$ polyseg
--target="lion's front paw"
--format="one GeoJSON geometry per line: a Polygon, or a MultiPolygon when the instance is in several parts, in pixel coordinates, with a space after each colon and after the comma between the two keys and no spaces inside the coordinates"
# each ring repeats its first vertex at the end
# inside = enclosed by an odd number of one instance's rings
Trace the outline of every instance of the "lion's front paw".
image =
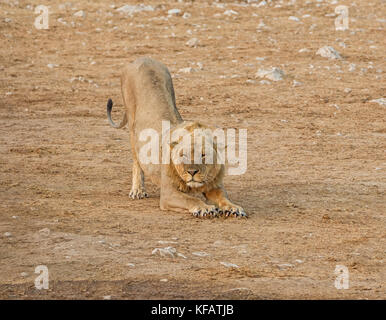
{"type": "Polygon", "coordinates": [[[232,215],[238,217],[243,217],[247,218],[248,216],[242,207],[234,204],[230,204],[228,205],[222,206],[218,209],[220,209],[220,214],[224,214],[227,217],[232,215]]]}
{"type": "Polygon", "coordinates": [[[202,205],[195,207],[189,211],[191,212],[193,216],[198,217],[214,217],[218,216],[219,211],[217,207],[213,205],[205,205],[201,206],[202,205]]]}
{"type": "Polygon", "coordinates": [[[144,189],[136,189],[132,188],[129,194],[129,197],[134,200],[136,199],[140,199],[147,198],[148,196],[148,195],[144,189]]]}

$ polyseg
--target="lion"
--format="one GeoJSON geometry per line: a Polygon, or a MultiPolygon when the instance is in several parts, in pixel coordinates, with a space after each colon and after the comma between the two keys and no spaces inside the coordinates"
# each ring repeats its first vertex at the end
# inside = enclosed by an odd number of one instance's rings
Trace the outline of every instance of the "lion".
{"type": "Polygon", "coordinates": [[[125,110],[123,118],[118,125],[111,118],[113,103],[109,98],[107,105],[107,115],[110,125],[115,128],[123,128],[128,122],[133,161],[132,176],[132,185],[129,197],[133,199],[142,199],[148,197],[144,183],[145,175],[156,185],[160,187],[160,210],[187,211],[196,217],[213,217],[221,215],[243,217],[248,217],[242,207],[231,202],[223,185],[224,165],[218,161],[218,146],[214,143],[210,147],[201,148],[194,139],[187,139],[183,136],[174,137],[167,145],[169,149],[168,151],[163,143],[159,148],[159,154],[166,152],[170,158],[169,163],[149,163],[141,160],[140,151],[145,143],[139,136],[143,130],[153,130],[158,133],[162,133],[162,121],[170,121],[170,127],[169,132],[172,137],[180,130],[184,131],[186,136],[192,136],[195,129],[211,129],[207,126],[195,121],[184,121],[176,108],[175,95],[171,76],[166,66],[158,61],[146,57],[138,59],[124,67],[121,76],[121,87],[125,110]],[[202,150],[201,159],[205,160],[206,154],[211,152],[214,163],[200,163],[185,161],[187,157],[193,159],[195,151],[199,146],[202,150]],[[199,194],[204,195],[205,201],[198,198],[199,194]]]}

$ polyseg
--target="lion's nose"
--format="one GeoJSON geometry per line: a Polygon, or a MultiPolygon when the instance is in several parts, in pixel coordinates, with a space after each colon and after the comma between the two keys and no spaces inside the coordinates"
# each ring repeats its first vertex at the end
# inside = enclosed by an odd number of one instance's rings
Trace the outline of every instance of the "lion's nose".
{"type": "Polygon", "coordinates": [[[199,172],[199,170],[193,169],[189,170],[187,170],[188,172],[188,174],[189,172],[192,177],[198,172],[199,172]]]}

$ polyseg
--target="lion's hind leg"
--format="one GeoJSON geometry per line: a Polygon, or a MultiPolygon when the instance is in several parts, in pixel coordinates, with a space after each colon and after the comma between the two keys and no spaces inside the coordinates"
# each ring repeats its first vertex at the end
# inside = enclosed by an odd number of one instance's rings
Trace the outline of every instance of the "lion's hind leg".
{"type": "Polygon", "coordinates": [[[145,192],[144,179],[144,175],[143,171],[140,166],[137,159],[133,160],[132,181],[132,187],[129,195],[131,199],[142,199],[148,197],[148,195],[146,191],[145,192]]]}

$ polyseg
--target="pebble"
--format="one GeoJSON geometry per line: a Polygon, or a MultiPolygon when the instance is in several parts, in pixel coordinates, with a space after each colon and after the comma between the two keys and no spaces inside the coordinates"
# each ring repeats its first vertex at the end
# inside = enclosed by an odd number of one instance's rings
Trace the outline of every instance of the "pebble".
{"type": "Polygon", "coordinates": [[[49,236],[50,234],[50,229],[46,228],[42,228],[44,229],[39,230],[39,234],[43,235],[44,236],[49,236]]]}
{"type": "Polygon", "coordinates": [[[144,11],[154,11],[154,9],[152,6],[148,5],[141,4],[139,5],[125,5],[117,9],[118,12],[129,15],[133,15],[132,14],[144,11]]]}
{"type": "Polygon", "coordinates": [[[342,59],[339,53],[333,47],[329,46],[325,46],[321,48],[315,53],[322,56],[323,57],[330,59],[342,59]]]}
{"type": "Polygon", "coordinates": [[[201,257],[205,257],[210,255],[209,254],[205,252],[192,252],[192,256],[193,255],[201,257]]]}
{"type": "Polygon", "coordinates": [[[173,247],[168,247],[164,248],[155,248],[152,252],[153,256],[154,254],[158,254],[162,257],[169,256],[174,258],[177,254],[177,250],[173,247]]]}
{"type": "Polygon", "coordinates": [[[192,38],[186,42],[186,45],[190,47],[196,47],[198,45],[199,41],[197,38],[192,38]]]}
{"type": "Polygon", "coordinates": [[[378,99],[374,99],[369,102],[378,103],[379,105],[386,106],[386,98],[380,98],[378,99]]]}
{"type": "Polygon", "coordinates": [[[233,10],[226,10],[223,14],[228,16],[237,15],[238,15],[238,12],[237,12],[233,10]]]}
{"type": "Polygon", "coordinates": [[[301,20],[295,16],[291,16],[287,19],[298,22],[301,20]]]}
{"type": "Polygon", "coordinates": [[[78,12],[74,13],[74,16],[84,18],[86,17],[86,13],[82,10],[79,10],[81,11],[76,11],[78,12]]]}
{"type": "Polygon", "coordinates": [[[181,10],[179,9],[175,9],[177,8],[168,10],[168,15],[172,15],[177,16],[181,15],[181,10]]]}
{"type": "Polygon", "coordinates": [[[226,267],[231,268],[239,268],[239,266],[235,264],[227,262],[221,262],[219,263],[226,267]]]}
{"type": "Polygon", "coordinates": [[[282,80],[284,75],[285,75],[284,71],[276,67],[273,67],[269,69],[259,69],[257,73],[256,72],[256,77],[266,78],[273,81],[278,81],[282,80]]]}
{"type": "Polygon", "coordinates": [[[10,237],[13,235],[9,232],[5,232],[4,235],[6,237],[10,237]]]}

